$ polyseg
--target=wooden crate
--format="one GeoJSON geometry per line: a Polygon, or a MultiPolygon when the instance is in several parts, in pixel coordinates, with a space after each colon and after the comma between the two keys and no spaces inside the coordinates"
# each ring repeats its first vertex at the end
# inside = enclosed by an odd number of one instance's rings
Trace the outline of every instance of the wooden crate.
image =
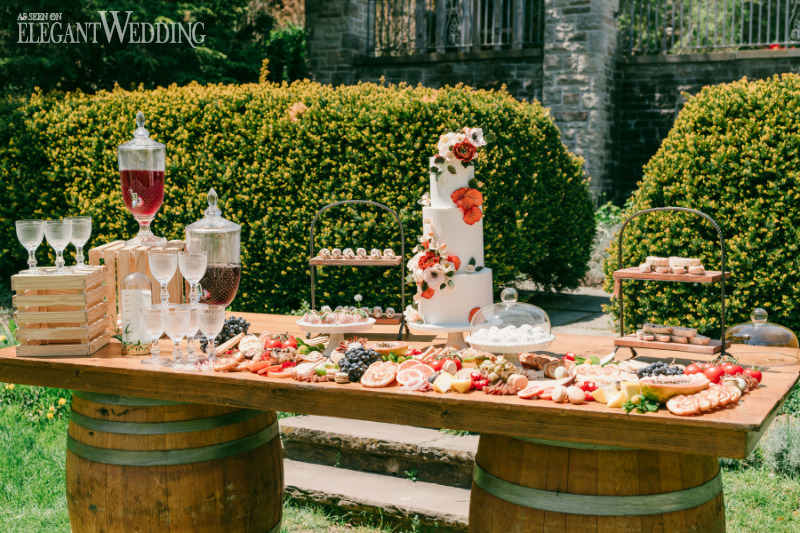
{"type": "Polygon", "coordinates": [[[12,276],[13,303],[16,308],[15,319],[17,326],[16,337],[20,344],[16,348],[17,355],[22,357],[89,356],[107,344],[111,337],[111,322],[108,313],[108,303],[105,298],[107,292],[104,284],[107,278],[107,268],[90,266],[79,271],[68,271],[56,274],[54,268],[43,269],[46,273],[35,275],[24,274],[12,276]]]}
{"type": "MultiPolygon", "coordinates": [[[[107,297],[112,315],[118,320],[120,316],[119,303],[119,297],[122,282],[126,276],[133,272],[137,272],[147,275],[151,283],[152,302],[157,304],[160,300],[160,283],[151,275],[147,258],[147,251],[155,249],[164,249],[177,252],[183,251],[186,241],[174,240],[158,246],[127,246],[124,241],[116,241],[90,249],[89,254],[89,265],[105,265],[108,269],[106,283],[107,297]]],[[[170,295],[169,301],[173,303],[184,303],[184,292],[188,293],[179,268],[167,287],[170,295]]]]}

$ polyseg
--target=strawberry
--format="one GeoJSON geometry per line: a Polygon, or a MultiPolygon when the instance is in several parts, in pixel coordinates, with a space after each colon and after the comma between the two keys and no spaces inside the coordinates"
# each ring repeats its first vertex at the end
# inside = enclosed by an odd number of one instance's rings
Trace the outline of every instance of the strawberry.
{"type": "Polygon", "coordinates": [[[480,307],[476,307],[472,309],[469,314],[469,318],[468,318],[470,322],[475,314],[476,313],[480,310],[480,307]]]}
{"type": "Polygon", "coordinates": [[[421,294],[422,298],[430,299],[434,294],[434,289],[432,288],[428,288],[428,289],[422,292],[421,294]]]}
{"type": "Polygon", "coordinates": [[[469,187],[465,187],[457,189],[451,194],[451,200],[455,203],[456,203],[465,196],[468,191],[470,190],[469,187]]]}
{"type": "Polygon", "coordinates": [[[472,225],[481,220],[482,218],[482,212],[478,206],[474,206],[467,210],[464,214],[464,220],[468,225],[472,225]]]}
{"type": "Polygon", "coordinates": [[[449,255],[448,257],[447,255],[447,260],[453,263],[457,271],[460,267],[460,259],[455,255],[449,255]]]}

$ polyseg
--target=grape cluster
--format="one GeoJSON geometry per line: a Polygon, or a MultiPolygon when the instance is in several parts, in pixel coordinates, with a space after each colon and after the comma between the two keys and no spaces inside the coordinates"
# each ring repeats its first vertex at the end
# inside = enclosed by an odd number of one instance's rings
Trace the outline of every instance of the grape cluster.
{"type": "Polygon", "coordinates": [[[671,376],[683,374],[683,368],[676,366],[670,366],[664,362],[660,361],[652,364],[637,371],[637,375],[640,379],[646,377],[653,377],[662,375],[671,376]]]}
{"type": "MultiPolygon", "coordinates": [[[[243,318],[239,318],[232,316],[225,320],[222,331],[217,336],[215,339],[215,345],[218,346],[241,333],[247,334],[250,324],[250,323],[243,318]]],[[[200,344],[201,350],[205,353],[208,345],[207,341],[204,337],[200,344]]]]}
{"type": "Polygon", "coordinates": [[[344,356],[338,363],[340,370],[348,373],[350,381],[355,383],[359,382],[368,367],[374,362],[381,360],[381,355],[377,352],[371,349],[366,349],[364,347],[351,349],[346,351],[344,356]]]}

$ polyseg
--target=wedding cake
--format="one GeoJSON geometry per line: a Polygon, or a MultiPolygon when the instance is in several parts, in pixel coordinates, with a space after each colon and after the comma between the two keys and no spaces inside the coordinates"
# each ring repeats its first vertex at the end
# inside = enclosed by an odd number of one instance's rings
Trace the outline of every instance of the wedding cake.
{"type": "Polygon", "coordinates": [[[480,191],[481,184],[475,179],[473,161],[479,149],[492,139],[488,134],[485,139],[481,128],[465,128],[460,132],[452,132],[442,136],[438,143],[438,154],[430,159],[430,193],[423,196],[423,232],[413,258],[408,262],[409,280],[416,284],[417,292],[414,298],[417,309],[410,305],[406,312],[406,320],[413,322],[442,326],[468,325],[472,314],[480,308],[493,303],[491,269],[484,267],[483,222],[483,196],[480,191]]]}

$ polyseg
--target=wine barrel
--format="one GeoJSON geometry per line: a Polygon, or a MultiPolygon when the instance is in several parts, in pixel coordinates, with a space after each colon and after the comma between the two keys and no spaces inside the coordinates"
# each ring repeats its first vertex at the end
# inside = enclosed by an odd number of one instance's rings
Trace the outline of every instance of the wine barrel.
{"type": "Polygon", "coordinates": [[[73,533],[96,532],[160,532],[279,533],[281,520],[283,487],[282,455],[276,415],[272,412],[80,392],[74,392],[67,444],[66,479],[69,517],[73,533]]]}
{"type": "Polygon", "coordinates": [[[608,531],[697,532],[712,533],[725,531],[723,497],[718,458],[667,452],[650,451],[489,435],[481,435],[474,470],[470,506],[469,530],[474,533],[501,531],[520,533],[547,532],[608,531]]]}

